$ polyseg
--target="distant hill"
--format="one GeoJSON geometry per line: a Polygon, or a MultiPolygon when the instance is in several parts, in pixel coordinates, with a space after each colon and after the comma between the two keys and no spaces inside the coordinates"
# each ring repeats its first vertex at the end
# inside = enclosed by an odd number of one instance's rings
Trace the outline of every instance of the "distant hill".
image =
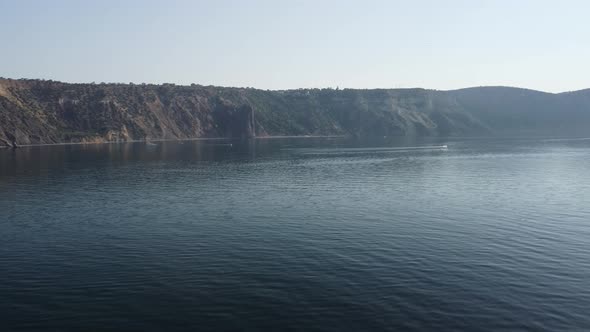
{"type": "Polygon", "coordinates": [[[245,138],[254,136],[283,135],[413,136],[489,136],[500,135],[521,136],[530,135],[541,136],[590,135],[590,89],[557,94],[507,87],[482,87],[448,91],[416,89],[379,89],[363,90],[305,89],[278,91],[193,85],[189,86],[121,84],[72,84],[52,81],[0,79],[0,145],[9,146],[14,145],[77,142],[95,142],[212,137],[228,137],[245,138]]]}

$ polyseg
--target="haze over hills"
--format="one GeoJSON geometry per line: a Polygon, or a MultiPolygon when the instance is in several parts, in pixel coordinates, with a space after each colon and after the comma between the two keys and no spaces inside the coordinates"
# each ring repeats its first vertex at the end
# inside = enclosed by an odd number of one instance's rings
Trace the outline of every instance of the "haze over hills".
{"type": "Polygon", "coordinates": [[[244,138],[256,136],[302,135],[397,136],[523,136],[527,135],[578,136],[586,135],[590,130],[590,89],[556,94],[518,88],[502,87],[480,87],[449,91],[417,89],[305,89],[272,91],[249,88],[233,88],[193,85],[189,86],[140,84],[75,84],[52,81],[0,79],[0,146],[37,144],[221,137],[244,138]]]}

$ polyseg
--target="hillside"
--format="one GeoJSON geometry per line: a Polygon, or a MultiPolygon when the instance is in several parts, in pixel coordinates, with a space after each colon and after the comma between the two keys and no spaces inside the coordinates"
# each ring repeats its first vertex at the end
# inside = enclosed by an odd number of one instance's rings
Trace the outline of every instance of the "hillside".
{"type": "Polygon", "coordinates": [[[0,79],[0,146],[73,142],[94,142],[211,137],[225,137],[242,138],[273,135],[430,136],[547,135],[585,135],[590,127],[590,90],[553,94],[523,89],[500,87],[473,88],[451,91],[439,91],[419,89],[385,89],[363,90],[306,89],[279,91],[270,91],[246,88],[230,88],[193,85],[189,86],[118,84],[71,84],[52,81],[0,79]]]}

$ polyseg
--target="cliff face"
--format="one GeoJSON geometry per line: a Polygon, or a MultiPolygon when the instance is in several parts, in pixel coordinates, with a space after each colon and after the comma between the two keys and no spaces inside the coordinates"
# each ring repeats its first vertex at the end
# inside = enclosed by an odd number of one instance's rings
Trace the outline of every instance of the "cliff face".
{"type": "Polygon", "coordinates": [[[7,144],[36,144],[66,142],[95,142],[206,137],[249,137],[254,135],[253,120],[253,109],[247,104],[237,104],[221,97],[211,89],[183,87],[176,87],[168,85],[156,86],[73,84],[42,81],[25,81],[3,80],[0,84],[0,142],[7,144]]]}
{"type": "Polygon", "coordinates": [[[425,135],[432,136],[513,134],[518,133],[545,134],[560,134],[585,133],[590,126],[590,94],[587,90],[564,94],[549,94],[535,91],[511,88],[476,88],[453,91],[432,91],[420,89],[374,90],[342,90],[322,89],[278,91],[266,91],[254,89],[190,86],[114,84],[71,84],[49,81],[0,79],[0,146],[66,142],[94,142],[211,137],[229,137],[242,138],[271,135],[322,135],[391,136],[425,135]]]}

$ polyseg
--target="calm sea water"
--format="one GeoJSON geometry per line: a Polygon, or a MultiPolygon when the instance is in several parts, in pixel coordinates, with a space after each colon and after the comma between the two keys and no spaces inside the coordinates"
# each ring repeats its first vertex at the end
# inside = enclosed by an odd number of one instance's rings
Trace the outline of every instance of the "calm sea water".
{"type": "Polygon", "coordinates": [[[246,143],[206,141],[39,147],[0,151],[0,331],[96,331],[275,330],[323,331],[368,330],[548,330],[590,330],[590,140],[515,140],[463,139],[420,141],[353,142],[341,139],[276,139],[246,143]]]}

